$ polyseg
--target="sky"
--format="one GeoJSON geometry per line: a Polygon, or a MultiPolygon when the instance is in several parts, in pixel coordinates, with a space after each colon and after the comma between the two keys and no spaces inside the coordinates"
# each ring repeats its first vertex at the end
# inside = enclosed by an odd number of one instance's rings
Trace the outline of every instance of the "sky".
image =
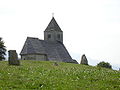
{"type": "Polygon", "coordinates": [[[76,59],[79,63],[81,59],[81,55],[85,54],[88,59],[89,64],[91,65],[95,65],[101,61],[109,62],[109,63],[114,66],[112,67],[116,69],[120,68],[120,15],[120,0],[0,0],[0,37],[2,37],[8,50],[17,50],[18,55],[19,54],[22,48],[27,37],[36,37],[42,39],[43,39],[44,35],[43,32],[49,23],[52,17],[52,13],[54,13],[54,16],[57,22],[63,31],[64,35],[64,43],[66,47],[73,59],[76,59]]]}

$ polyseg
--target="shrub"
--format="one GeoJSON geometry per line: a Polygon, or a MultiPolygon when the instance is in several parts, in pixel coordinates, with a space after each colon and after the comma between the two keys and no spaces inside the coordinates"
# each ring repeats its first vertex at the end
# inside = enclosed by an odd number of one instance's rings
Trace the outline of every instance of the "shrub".
{"type": "Polygon", "coordinates": [[[110,63],[102,61],[103,62],[98,63],[97,66],[100,67],[108,68],[112,69],[112,65],[111,67],[110,63]]]}

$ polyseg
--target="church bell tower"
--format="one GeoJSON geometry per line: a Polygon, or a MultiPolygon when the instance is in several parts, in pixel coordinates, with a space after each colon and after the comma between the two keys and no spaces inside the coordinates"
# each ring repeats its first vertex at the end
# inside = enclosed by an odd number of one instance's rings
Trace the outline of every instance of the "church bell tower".
{"type": "Polygon", "coordinates": [[[50,22],[44,32],[44,40],[51,41],[59,41],[63,43],[63,32],[57,23],[54,17],[53,16],[50,22]]]}

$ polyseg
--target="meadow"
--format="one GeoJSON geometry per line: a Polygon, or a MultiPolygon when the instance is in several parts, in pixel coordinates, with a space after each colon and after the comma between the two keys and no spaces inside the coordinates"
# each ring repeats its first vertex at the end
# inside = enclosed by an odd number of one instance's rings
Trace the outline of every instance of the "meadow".
{"type": "Polygon", "coordinates": [[[65,63],[62,62],[58,62],[57,61],[58,65],[53,64],[56,62],[43,61],[37,61],[27,60],[25,61],[21,61],[20,60],[21,64],[20,66],[14,66],[8,65],[8,62],[6,61],[1,61],[0,64],[0,90],[41,90],[120,90],[120,72],[118,71],[113,70],[104,68],[89,66],[77,64],[65,63]]]}

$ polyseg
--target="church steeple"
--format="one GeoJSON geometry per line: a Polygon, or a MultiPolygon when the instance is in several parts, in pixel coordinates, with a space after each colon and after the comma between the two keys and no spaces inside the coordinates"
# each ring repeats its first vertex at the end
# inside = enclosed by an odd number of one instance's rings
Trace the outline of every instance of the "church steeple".
{"type": "Polygon", "coordinates": [[[53,16],[50,22],[45,30],[46,31],[54,31],[52,30],[57,31],[62,31],[58,24],[57,23],[54,17],[53,16]]]}
{"type": "Polygon", "coordinates": [[[63,32],[57,23],[54,17],[55,16],[53,16],[50,22],[44,32],[44,40],[54,41],[58,41],[63,42],[63,32]]]}

